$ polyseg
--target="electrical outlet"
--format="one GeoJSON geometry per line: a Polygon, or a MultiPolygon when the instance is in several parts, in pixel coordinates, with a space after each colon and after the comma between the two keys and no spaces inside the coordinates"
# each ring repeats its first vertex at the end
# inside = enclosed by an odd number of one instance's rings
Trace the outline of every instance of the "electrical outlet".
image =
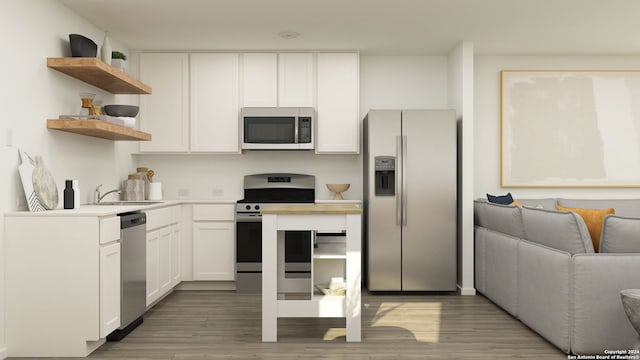
{"type": "Polygon", "coordinates": [[[178,196],[181,197],[186,197],[190,196],[190,191],[187,189],[178,189],[178,196]]]}
{"type": "Polygon", "coordinates": [[[5,131],[5,146],[8,147],[13,147],[13,129],[11,128],[6,128],[5,131]]]}
{"type": "Polygon", "coordinates": [[[212,192],[214,197],[222,197],[224,194],[224,190],[219,188],[214,188],[212,192]]]}

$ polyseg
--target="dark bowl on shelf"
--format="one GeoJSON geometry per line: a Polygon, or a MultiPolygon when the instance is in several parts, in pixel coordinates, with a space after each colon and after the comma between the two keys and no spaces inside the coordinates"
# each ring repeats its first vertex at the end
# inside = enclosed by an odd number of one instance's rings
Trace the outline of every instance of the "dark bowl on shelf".
{"type": "Polygon", "coordinates": [[[97,44],[90,39],[78,34],[69,34],[71,53],[72,57],[97,57],[97,44]]]}
{"type": "Polygon", "coordinates": [[[138,106],[130,105],[106,105],[102,107],[102,110],[106,115],[118,117],[134,117],[138,114],[139,108],[138,106]]]}

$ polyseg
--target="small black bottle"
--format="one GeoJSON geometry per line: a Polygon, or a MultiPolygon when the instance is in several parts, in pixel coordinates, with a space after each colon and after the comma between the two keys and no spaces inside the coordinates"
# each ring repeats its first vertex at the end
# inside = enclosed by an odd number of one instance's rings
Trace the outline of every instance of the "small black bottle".
{"type": "Polygon", "coordinates": [[[74,202],[75,194],[73,188],[73,181],[71,180],[65,180],[64,199],[64,209],[74,209],[74,202]]]}

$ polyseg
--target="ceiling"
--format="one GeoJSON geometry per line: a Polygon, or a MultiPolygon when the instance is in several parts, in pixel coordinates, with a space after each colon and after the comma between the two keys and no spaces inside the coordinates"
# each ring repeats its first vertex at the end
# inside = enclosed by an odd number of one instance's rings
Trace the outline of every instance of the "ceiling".
{"type": "Polygon", "coordinates": [[[476,55],[640,55],[640,1],[636,0],[58,0],[133,50],[336,50],[356,50],[366,55],[445,55],[461,40],[473,41],[476,55]],[[276,34],[285,31],[300,32],[299,38],[283,39],[276,34]]]}

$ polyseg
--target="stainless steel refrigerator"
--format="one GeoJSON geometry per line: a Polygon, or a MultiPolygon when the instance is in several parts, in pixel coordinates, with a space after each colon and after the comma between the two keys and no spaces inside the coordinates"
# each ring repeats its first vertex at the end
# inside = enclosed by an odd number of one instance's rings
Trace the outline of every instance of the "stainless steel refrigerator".
{"type": "Polygon", "coordinates": [[[457,144],[455,111],[451,110],[371,110],[364,120],[364,170],[365,214],[364,231],[365,282],[370,291],[456,291],[457,251],[457,144]]]}

